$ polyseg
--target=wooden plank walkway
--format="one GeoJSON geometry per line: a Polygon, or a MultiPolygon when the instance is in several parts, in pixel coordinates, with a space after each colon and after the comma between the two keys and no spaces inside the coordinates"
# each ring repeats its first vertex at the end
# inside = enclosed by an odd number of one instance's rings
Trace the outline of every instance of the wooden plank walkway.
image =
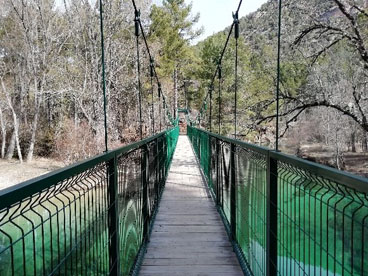
{"type": "Polygon", "coordinates": [[[140,272],[140,276],[191,275],[243,275],[240,267],[219,215],[205,187],[193,152],[187,136],[180,136],[178,142],[171,167],[150,240],[140,272]]]}

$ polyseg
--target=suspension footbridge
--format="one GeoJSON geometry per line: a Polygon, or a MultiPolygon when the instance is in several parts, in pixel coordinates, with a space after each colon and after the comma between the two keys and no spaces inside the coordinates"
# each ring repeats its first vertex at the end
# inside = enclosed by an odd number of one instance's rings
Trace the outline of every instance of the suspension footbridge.
{"type": "MultiPolygon", "coordinates": [[[[157,134],[144,138],[142,128],[143,122],[140,114],[140,141],[112,150],[107,147],[107,121],[105,116],[106,151],[97,156],[0,191],[0,275],[235,275],[368,275],[368,179],[340,171],[279,152],[277,148],[271,149],[247,143],[236,138],[236,110],[234,115],[235,133],[232,137],[226,137],[212,130],[212,85],[203,102],[201,111],[209,108],[208,129],[201,128],[202,111],[195,116],[186,110],[187,127],[183,127],[179,136],[179,119],[172,115],[168,108],[139,16],[139,12],[133,0],[135,11],[135,31],[138,43],[142,38],[149,57],[151,82],[156,81],[158,86],[160,123],[156,123],[157,134]]],[[[236,11],[224,49],[233,33],[236,40],[239,35],[238,15],[236,11]]],[[[218,60],[218,64],[212,82],[221,77],[221,64],[224,50],[218,60]]],[[[138,52],[137,88],[141,90],[138,52]]],[[[237,85],[235,76],[235,107],[237,85]]],[[[235,68],[237,63],[237,51],[235,51],[235,68]]],[[[217,124],[221,129],[221,117],[217,124]]],[[[278,85],[280,69],[278,64],[278,85]]],[[[101,34],[103,29],[101,15],[101,34]]]]}

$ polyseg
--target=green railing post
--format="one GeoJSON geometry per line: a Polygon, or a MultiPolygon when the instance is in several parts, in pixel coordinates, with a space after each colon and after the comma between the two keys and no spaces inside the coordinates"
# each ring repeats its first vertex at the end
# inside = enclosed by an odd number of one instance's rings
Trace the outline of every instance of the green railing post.
{"type": "Polygon", "coordinates": [[[215,138],[216,140],[216,204],[219,205],[220,205],[220,170],[220,166],[219,161],[220,163],[220,143],[219,139],[215,138]]]}
{"type": "Polygon", "coordinates": [[[154,153],[155,159],[155,180],[156,198],[156,207],[158,204],[160,193],[160,189],[159,172],[160,165],[159,150],[159,141],[158,137],[155,141],[155,155],[154,153]]]}
{"type": "Polygon", "coordinates": [[[141,172],[142,190],[143,188],[142,197],[142,206],[143,226],[143,239],[148,238],[149,228],[148,230],[149,225],[148,214],[148,180],[148,174],[147,157],[148,151],[147,144],[146,144],[142,147],[141,160],[141,172]]]}
{"type": "Polygon", "coordinates": [[[166,131],[165,135],[163,151],[164,164],[163,169],[163,179],[165,179],[167,172],[168,156],[168,152],[169,154],[168,150],[167,135],[168,135],[166,131]]]}
{"type": "Polygon", "coordinates": [[[211,139],[209,135],[206,135],[207,147],[207,173],[208,181],[213,191],[213,188],[212,173],[211,167],[212,169],[212,154],[211,139]]]}
{"type": "Polygon", "coordinates": [[[159,171],[159,175],[160,189],[162,186],[162,180],[164,176],[164,170],[163,172],[164,166],[163,154],[164,152],[164,135],[163,138],[161,138],[160,146],[159,157],[160,166],[159,171]]]}
{"type": "Polygon", "coordinates": [[[119,235],[118,226],[118,198],[117,175],[117,161],[116,154],[114,154],[114,157],[108,161],[108,187],[107,191],[108,201],[108,222],[109,244],[109,265],[110,275],[120,275],[119,252],[119,240],[118,233],[119,235]]]}
{"type": "Polygon", "coordinates": [[[202,148],[201,143],[201,137],[202,133],[199,133],[198,136],[197,141],[198,159],[201,165],[201,159],[202,155],[201,152],[202,148]]]}
{"type": "Polygon", "coordinates": [[[230,219],[231,229],[232,239],[236,241],[236,178],[235,157],[235,152],[236,148],[235,144],[231,144],[230,161],[230,172],[231,176],[230,191],[230,219]]]}
{"type": "Polygon", "coordinates": [[[271,157],[268,151],[267,164],[267,226],[267,236],[266,251],[267,249],[266,261],[267,265],[266,266],[267,275],[277,275],[277,194],[278,190],[277,185],[277,177],[278,179],[277,170],[277,160],[271,157]]]}
{"type": "MultiPolygon", "coordinates": [[[[203,161],[207,157],[205,149],[207,136],[220,142],[220,149],[212,149],[213,153],[218,155],[217,173],[220,184],[211,194],[215,199],[233,244],[234,250],[245,275],[275,275],[280,274],[285,275],[312,274],[340,274],[344,271],[350,275],[367,275],[367,253],[365,249],[368,215],[367,211],[368,187],[367,179],[295,157],[213,133],[193,127],[188,130],[198,157],[202,148],[203,161]],[[345,238],[337,242],[338,235],[345,238]],[[243,188],[247,188],[240,194],[236,194],[243,188]],[[341,250],[338,249],[341,244],[346,246],[341,250]],[[235,213],[237,205],[240,212],[235,213]],[[252,242],[259,243],[252,247],[252,242]],[[226,185],[226,195],[223,189],[226,185]]],[[[206,171],[207,162],[200,162],[202,170],[206,171]]]]}
{"type": "Polygon", "coordinates": [[[178,131],[178,126],[167,133],[163,132],[143,140],[102,154],[0,191],[0,275],[48,274],[85,275],[133,275],[141,261],[149,234],[148,230],[153,218],[150,214],[149,177],[155,180],[155,172],[148,169],[148,164],[154,165],[153,153],[157,151],[154,143],[158,144],[160,160],[158,170],[161,174],[159,190],[161,194],[165,178],[164,172],[170,164],[167,148],[172,152],[175,148],[178,131]],[[123,212],[132,203],[139,208],[129,214],[129,219],[123,219],[123,212]],[[122,233],[127,233],[132,230],[139,234],[122,237],[122,233]],[[165,137],[172,136],[167,142],[165,137]]]}

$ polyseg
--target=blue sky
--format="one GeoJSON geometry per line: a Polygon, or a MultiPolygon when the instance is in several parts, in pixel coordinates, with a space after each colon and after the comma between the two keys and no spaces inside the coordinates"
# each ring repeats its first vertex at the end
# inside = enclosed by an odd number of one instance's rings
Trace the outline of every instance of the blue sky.
{"type": "MultiPolygon", "coordinates": [[[[197,39],[194,43],[198,41],[202,40],[208,36],[213,34],[224,29],[232,23],[232,14],[237,8],[240,0],[184,0],[188,3],[192,2],[193,6],[192,10],[194,14],[200,12],[200,19],[197,25],[198,27],[203,26],[204,28],[204,32],[202,36],[197,39]]],[[[245,16],[245,15],[258,9],[263,3],[267,2],[267,0],[243,0],[241,8],[239,12],[239,17],[245,16]]],[[[163,1],[161,0],[153,0],[154,3],[159,4],[163,1]]]]}

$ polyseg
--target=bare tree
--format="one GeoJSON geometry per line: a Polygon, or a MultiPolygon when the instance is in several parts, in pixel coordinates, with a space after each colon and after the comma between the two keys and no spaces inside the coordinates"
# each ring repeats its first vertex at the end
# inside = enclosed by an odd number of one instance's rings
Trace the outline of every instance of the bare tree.
{"type": "MultiPolygon", "coordinates": [[[[356,123],[364,132],[368,132],[368,110],[367,106],[368,94],[368,53],[366,48],[368,39],[366,31],[368,24],[368,18],[365,9],[357,4],[363,1],[352,1],[332,0],[336,4],[329,10],[335,16],[314,18],[309,26],[302,30],[294,41],[294,57],[305,58],[305,62],[300,64],[306,68],[304,75],[295,76],[305,80],[296,92],[292,93],[289,89],[285,73],[281,79],[281,114],[285,127],[281,135],[285,134],[286,130],[298,119],[300,115],[309,110],[321,107],[337,111],[341,115],[346,116],[356,123]]],[[[266,110],[272,108],[274,101],[273,97],[257,104],[253,109],[266,110]]],[[[275,118],[274,114],[263,115],[258,112],[256,120],[257,124],[268,122],[275,118]]],[[[284,64],[289,61],[285,58],[284,64]]]]}
{"type": "Polygon", "coordinates": [[[6,119],[4,118],[5,116],[3,114],[3,107],[1,105],[1,101],[0,103],[0,124],[2,136],[1,137],[2,142],[1,145],[1,158],[4,158],[5,156],[6,136],[7,132],[6,127],[6,119]]]}
{"type": "Polygon", "coordinates": [[[8,105],[8,106],[11,111],[12,116],[13,120],[14,134],[15,141],[17,149],[18,157],[21,163],[23,162],[22,154],[20,146],[19,135],[19,120],[16,112],[13,105],[11,97],[5,85],[4,80],[2,76],[0,76],[0,79],[2,91],[5,95],[8,105]]]}

